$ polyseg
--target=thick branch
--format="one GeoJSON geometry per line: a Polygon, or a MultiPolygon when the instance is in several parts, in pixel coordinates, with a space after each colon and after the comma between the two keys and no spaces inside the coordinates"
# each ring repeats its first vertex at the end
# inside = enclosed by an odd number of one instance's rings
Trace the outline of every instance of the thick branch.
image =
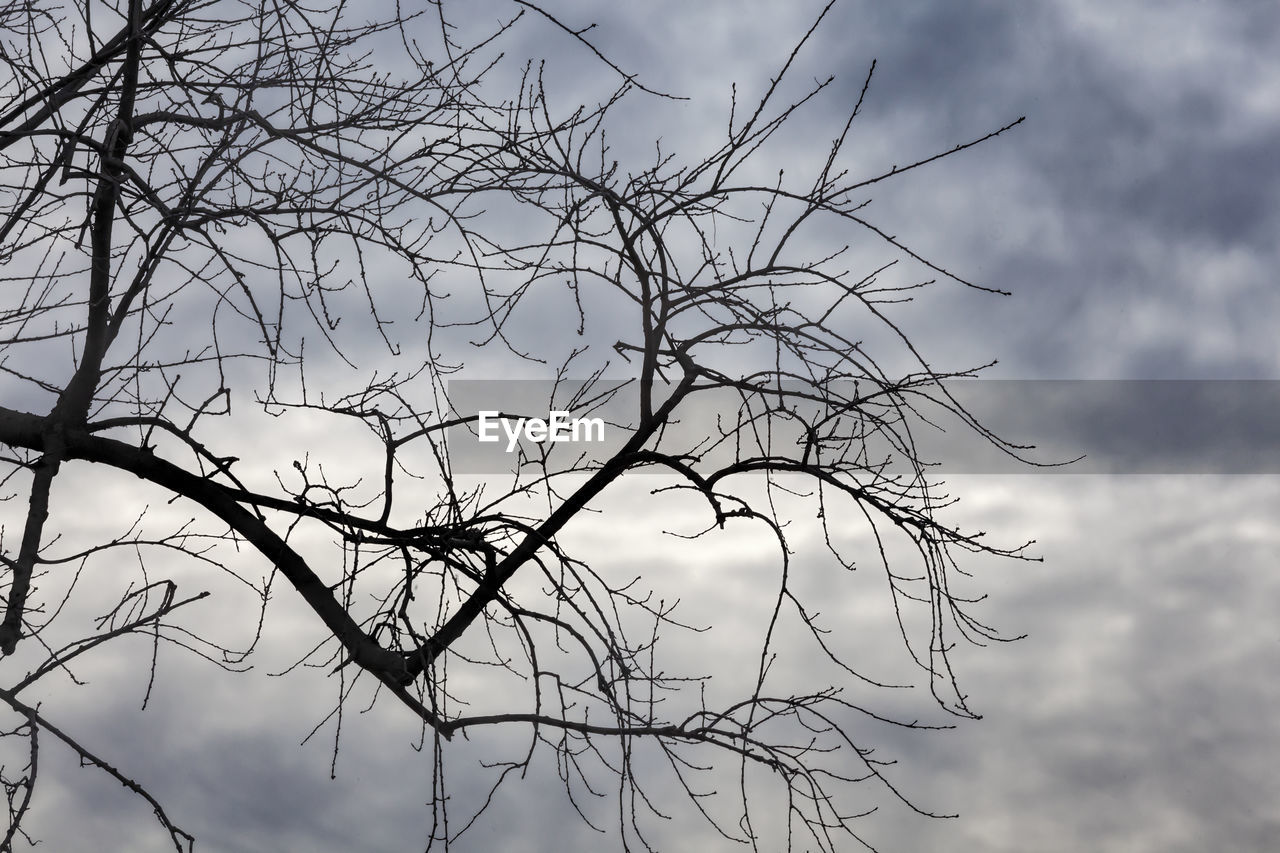
{"type": "MultiPolygon", "coordinates": [[[[101,463],[126,471],[203,506],[249,542],[280,571],[345,648],[353,661],[385,683],[402,701],[433,726],[439,722],[434,714],[402,687],[406,669],[401,655],[383,648],[360,627],[301,556],[255,514],[241,505],[224,486],[185,470],[147,450],[75,429],[66,429],[62,435],[64,458],[101,463]]],[[[46,419],[0,406],[0,442],[46,453],[52,437],[46,431],[46,419]]]]}
{"type": "Polygon", "coordinates": [[[475,620],[498,596],[503,585],[593,499],[630,467],[636,460],[633,456],[667,420],[671,413],[692,386],[695,374],[686,375],[670,396],[651,418],[641,424],[622,449],[606,464],[596,472],[513,550],[489,572],[479,586],[444,625],[418,649],[408,655],[405,662],[407,679],[411,680],[423,671],[466,631],[475,620]]]}

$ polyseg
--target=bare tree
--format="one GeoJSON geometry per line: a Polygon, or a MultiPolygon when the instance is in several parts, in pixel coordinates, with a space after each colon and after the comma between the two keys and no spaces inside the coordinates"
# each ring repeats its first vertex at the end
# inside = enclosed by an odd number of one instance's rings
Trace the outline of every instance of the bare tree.
{"type": "MultiPolygon", "coordinates": [[[[145,797],[180,851],[193,841],[109,752],[59,728],[58,711],[25,697],[51,685],[66,688],[103,644],[131,634],[152,638],[151,677],[162,642],[228,668],[245,666],[277,576],[313,611],[320,643],[300,650],[299,662],[322,662],[337,686],[335,711],[366,687],[417,717],[438,760],[457,734],[520,725],[528,747],[494,770],[495,786],[551,752],[573,805],[612,777],[622,846],[648,848],[644,817],[661,812],[652,757],[726,838],[758,843],[752,808],[756,775],[781,780],[788,843],[832,851],[856,836],[847,793],[867,781],[899,795],[864,741],[863,722],[921,726],[916,715],[896,722],[851,700],[840,681],[798,691],[778,681],[781,636],[798,628],[843,681],[889,686],[856,670],[796,582],[783,506],[807,505],[820,519],[832,557],[852,569],[840,535],[865,524],[904,640],[942,708],[973,717],[949,664],[955,638],[995,639],[952,586],[957,552],[1023,557],[945,523],[914,441],[913,418],[929,406],[1002,445],[948,396],[943,380],[974,371],[937,371],[893,320],[894,306],[934,279],[975,288],[866,218],[876,185],[1001,134],[1022,120],[884,172],[858,174],[844,148],[873,76],[809,162],[776,163],[771,142],[803,110],[830,97],[828,79],[792,97],[786,75],[812,28],[759,98],[732,104],[724,138],[708,153],[614,154],[605,136],[633,101],[671,100],[598,53],[584,32],[521,0],[491,32],[463,34],[436,3],[371,22],[343,4],[95,1],[9,3],[0,12],[5,75],[0,120],[3,183],[0,441],[6,450],[5,609],[0,635],[9,685],[0,690],[29,749],[26,765],[3,768],[10,823],[1,848],[13,849],[34,792],[40,744],[56,743],[145,797]],[[719,537],[759,524],[777,539],[776,583],[752,593],[768,606],[758,636],[735,641],[755,673],[743,694],[716,704],[708,659],[673,669],[663,650],[709,618],[671,605],[682,593],[571,552],[571,527],[622,482],[644,472],[655,502],[696,495],[703,516],[685,535],[719,537]],[[622,440],[602,457],[550,444],[523,450],[507,478],[469,478],[452,453],[482,413],[451,402],[449,379],[469,360],[522,365],[550,381],[546,410],[626,411],[622,440]],[[560,32],[565,46],[585,50],[617,86],[595,106],[562,109],[540,65],[500,62],[502,44],[531,23],[560,32]],[[247,648],[220,646],[183,620],[209,585],[188,589],[193,569],[243,584],[262,604],[243,618],[247,648]],[[303,416],[320,437],[278,467],[246,464],[273,425],[303,416]],[[343,457],[336,471],[323,430],[366,427],[382,453],[343,457]],[[134,505],[106,504],[66,481],[87,470],[138,495],[134,505]],[[195,520],[174,530],[148,512],[139,488],[197,508],[195,520]],[[736,766],[736,807],[708,806],[701,774],[736,766]],[[123,532],[83,544],[74,526],[88,514],[120,522],[123,532]],[[504,684],[506,707],[486,708],[464,685],[504,684]],[[101,618],[83,619],[81,576],[90,579],[101,618]],[[895,537],[916,556],[897,567],[895,537]],[[871,250],[885,260],[852,273],[871,250]]],[[[448,844],[472,816],[448,818],[443,770],[430,793],[438,817],[428,844],[448,844]]]]}

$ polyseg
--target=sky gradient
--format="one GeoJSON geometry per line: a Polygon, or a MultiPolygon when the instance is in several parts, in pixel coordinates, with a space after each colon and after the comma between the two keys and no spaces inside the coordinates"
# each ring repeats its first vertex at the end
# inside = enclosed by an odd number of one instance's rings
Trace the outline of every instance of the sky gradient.
{"type": "MultiPolygon", "coordinates": [[[[877,187],[869,215],[883,229],[964,278],[1012,294],[1003,298],[941,282],[901,309],[901,324],[940,370],[998,362],[982,375],[997,379],[1280,380],[1280,247],[1280,7],[1268,2],[838,2],[790,71],[791,92],[833,73],[837,82],[776,141],[759,168],[805,171],[857,97],[873,60],[876,71],[851,139],[851,159],[871,174],[968,142],[1026,115],[1014,131],[877,187]]],[[[1010,545],[1033,539],[1042,563],[976,561],[966,591],[990,594],[980,616],[1020,642],[957,651],[958,676],[981,721],[948,719],[919,687],[888,707],[958,728],[943,732],[866,729],[894,784],[923,808],[960,817],[925,819],[883,797],[855,829],[880,850],[962,853],[1163,853],[1270,850],[1280,844],[1280,780],[1269,758],[1280,753],[1279,623],[1280,481],[1275,474],[963,474],[947,480],[960,502],[948,517],[1010,545]]],[[[147,711],[137,711],[149,687],[140,639],[100,658],[88,689],[69,693],[56,718],[159,794],[169,814],[209,851],[409,851],[426,844],[431,753],[412,750],[418,730],[399,705],[349,703],[334,780],[330,776],[333,723],[299,747],[332,706],[337,685],[314,669],[291,669],[299,636],[315,636],[313,618],[282,582],[276,590],[253,673],[229,674],[165,649],[147,711]]],[[[821,4],[769,2],[556,3],[545,6],[572,27],[586,26],[600,51],[647,86],[689,99],[675,102],[635,92],[618,109],[614,156],[646,165],[655,139],[674,152],[708,150],[720,143],[734,83],[744,101],[758,95],[820,12],[821,4]]],[[[729,674],[753,664],[759,648],[744,645],[777,562],[760,530],[692,544],[662,533],[698,525],[650,496],[639,478],[606,501],[617,515],[585,519],[565,534],[581,554],[678,591],[687,620],[717,625],[708,635],[672,636],[671,654],[729,674]]],[[[167,843],[140,800],[52,751],[30,824],[51,850],[78,850],[90,830],[101,849],[164,850],[167,843]]],[[[489,812],[457,842],[458,851],[614,850],[617,830],[597,835],[574,814],[551,763],[501,787],[489,812]]],[[[796,517],[794,566],[822,603],[834,638],[888,677],[909,678],[886,597],[831,570],[815,524],[796,517]]],[[[548,57],[549,97],[566,108],[608,93],[618,78],[543,20],[512,31],[509,58],[548,57]]],[[[452,797],[461,817],[493,776],[476,763],[525,746],[519,733],[493,729],[449,748],[452,797]]],[[[122,478],[79,471],[75,487],[96,489],[120,506],[148,502],[155,525],[178,524],[190,513],[122,478]]],[[[655,821],[652,838],[662,850],[739,850],[677,805],[673,821],[655,821]]],[[[235,642],[236,586],[229,583],[200,624],[235,642]]],[[[462,31],[512,13],[509,4],[454,4],[462,31]]],[[[276,459],[308,425],[292,422],[255,450],[276,459]]],[[[119,528],[119,520],[65,517],[76,538],[119,528]]],[[[1260,422],[1243,454],[1274,449],[1275,432],[1260,422]]],[[[467,378],[496,378],[483,354],[467,350],[467,378]]],[[[350,446],[337,434],[306,438],[340,457],[350,446]]],[[[606,798],[587,807],[610,829],[616,809],[606,798]]],[[[822,681],[822,668],[796,662],[791,678],[822,681]]],[[[1148,429],[1140,409],[1107,429],[1148,429]]],[[[848,548],[871,547],[864,531],[848,530],[848,548]]],[[[762,799],[761,829],[777,829],[762,799]]]]}

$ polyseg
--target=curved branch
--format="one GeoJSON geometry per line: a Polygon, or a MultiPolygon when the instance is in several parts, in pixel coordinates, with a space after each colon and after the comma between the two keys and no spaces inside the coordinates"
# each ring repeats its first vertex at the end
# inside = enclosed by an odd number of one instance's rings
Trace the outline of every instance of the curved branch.
{"type": "MultiPolygon", "coordinates": [[[[348,652],[353,661],[382,681],[399,699],[433,727],[439,727],[440,719],[404,688],[406,667],[402,656],[381,646],[360,627],[305,560],[260,518],[237,502],[233,492],[217,483],[184,470],[146,450],[71,428],[62,433],[65,458],[101,463],[126,471],[201,505],[242,536],[279,570],[348,652]]],[[[13,446],[45,452],[50,439],[45,430],[45,419],[0,406],[0,441],[13,446]]]]}

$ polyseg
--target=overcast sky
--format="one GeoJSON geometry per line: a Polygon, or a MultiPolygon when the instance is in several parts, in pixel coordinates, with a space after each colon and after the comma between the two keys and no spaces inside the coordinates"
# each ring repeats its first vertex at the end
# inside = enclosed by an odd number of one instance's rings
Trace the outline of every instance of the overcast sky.
{"type": "MultiPolygon", "coordinates": [[[[797,62],[796,85],[835,73],[834,94],[784,138],[765,167],[802,169],[856,98],[873,58],[877,69],[850,146],[871,173],[967,142],[1025,115],[1015,131],[880,187],[872,209],[876,222],[945,267],[1009,297],[943,286],[904,309],[904,324],[941,367],[999,362],[986,376],[1011,379],[1280,379],[1280,286],[1280,8],[1271,2],[863,2],[840,0],[797,62]]],[[[1159,475],[974,475],[951,479],[958,520],[1012,545],[1033,538],[1044,563],[979,563],[972,589],[991,593],[984,620],[1027,640],[960,653],[958,673],[981,719],[943,733],[873,732],[895,784],[923,807],[960,817],[933,821],[887,805],[856,828],[882,850],[994,853],[1249,851],[1280,847],[1280,779],[1269,758],[1280,754],[1280,579],[1280,478],[1202,473],[1159,475]]],[[[429,818],[429,756],[410,751],[415,726],[390,702],[346,721],[336,781],[328,779],[332,729],[299,748],[336,689],[314,670],[267,679],[291,661],[269,657],[308,616],[281,582],[263,656],[254,675],[231,677],[174,655],[146,714],[137,714],[147,676],[124,664],[102,667],[96,703],[58,713],[157,792],[174,820],[197,835],[203,851],[406,851],[420,848],[429,818]]],[[[586,26],[602,52],[652,88],[690,98],[678,104],[636,93],[620,116],[619,157],[662,136],[665,146],[713,146],[725,123],[731,84],[758,94],[821,9],[815,2],[692,1],[615,4],[555,1],[546,4],[569,25],[586,26]]],[[[689,619],[726,614],[716,664],[734,670],[734,623],[749,628],[750,576],[769,567],[766,551],[739,542],[691,551],[657,533],[671,526],[638,490],[618,496],[626,520],[602,529],[589,520],[569,533],[584,554],[619,560],[619,571],[656,564],[718,580],[688,592],[689,619]]],[[[106,849],[164,850],[144,804],[63,759],[64,773],[46,769],[34,824],[51,849],[79,849],[89,824],[106,849]]],[[[495,808],[457,846],[464,851],[610,850],[572,814],[552,766],[503,788],[495,808]]],[[[552,97],[569,106],[608,87],[610,72],[543,23],[513,33],[512,56],[551,54],[552,97]]],[[[897,636],[874,634],[888,604],[834,585],[820,590],[854,642],[893,645],[897,636]]],[[[654,830],[664,849],[739,850],[684,814],[654,830]]],[[[459,757],[451,768],[460,812],[487,777],[459,757]]],[[[455,5],[454,16],[490,16],[508,8],[497,1],[455,5]]],[[[457,746],[459,756],[493,756],[514,739],[457,746]]],[[[797,565],[822,577],[820,548],[797,554],[797,565]]],[[[916,691],[921,715],[929,715],[927,691],[916,691]]]]}

